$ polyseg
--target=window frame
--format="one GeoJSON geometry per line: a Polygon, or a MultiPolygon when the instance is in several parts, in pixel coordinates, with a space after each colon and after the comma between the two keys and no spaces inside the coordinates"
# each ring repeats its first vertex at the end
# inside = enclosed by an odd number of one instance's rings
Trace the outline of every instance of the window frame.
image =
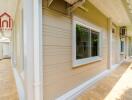
{"type": "MultiPolygon", "coordinates": [[[[73,26],[72,32],[73,30],[72,35],[72,61],[73,67],[77,67],[83,65],[95,62],[102,60],[101,51],[102,51],[101,48],[102,34],[102,29],[101,28],[94,25],[90,23],[89,23],[86,21],[74,16],[73,19],[73,24],[72,22],[73,26]],[[90,29],[90,32],[92,30],[98,32],[99,32],[99,43],[98,50],[99,48],[98,52],[98,56],[88,57],[89,58],[76,59],[76,26],[77,24],[90,29]]],[[[91,42],[90,45],[91,47],[91,42]]]]}

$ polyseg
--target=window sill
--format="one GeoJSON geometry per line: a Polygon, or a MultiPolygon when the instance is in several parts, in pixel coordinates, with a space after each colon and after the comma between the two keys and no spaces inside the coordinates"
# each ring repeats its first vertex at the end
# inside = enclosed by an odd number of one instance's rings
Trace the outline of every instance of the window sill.
{"type": "Polygon", "coordinates": [[[73,61],[73,68],[78,67],[82,65],[83,65],[95,62],[103,60],[102,59],[102,58],[98,56],[97,57],[93,57],[82,59],[77,60],[73,61]]]}

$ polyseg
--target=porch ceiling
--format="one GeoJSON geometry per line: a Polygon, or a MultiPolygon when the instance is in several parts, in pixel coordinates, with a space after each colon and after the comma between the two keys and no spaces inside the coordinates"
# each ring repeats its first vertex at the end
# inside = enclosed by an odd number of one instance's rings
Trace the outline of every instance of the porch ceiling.
{"type": "Polygon", "coordinates": [[[89,2],[90,2],[97,8],[105,15],[108,17],[110,17],[115,24],[122,26],[123,25],[127,25],[131,24],[131,21],[125,8],[125,6],[124,6],[122,1],[120,0],[89,0],[89,2]]]}
{"type": "Polygon", "coordinates": [[[0,15],[5,12],[7,13],[14,19],[15,14],[16,10],[17,2],[19,0],[0,0],[0,15]]]}
{"type": "Polygon", "coordinates": [[[122,0],[123,3],[129,16],[132,22],[132,0],[122,0]]]}

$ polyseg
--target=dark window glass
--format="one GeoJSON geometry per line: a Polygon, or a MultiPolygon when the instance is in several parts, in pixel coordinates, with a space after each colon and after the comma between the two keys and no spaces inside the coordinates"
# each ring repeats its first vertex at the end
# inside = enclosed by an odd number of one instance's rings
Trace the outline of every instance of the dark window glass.
{"type": "Polygon", "coordinates": [[[121,52],[124,52],[124,41],[121,41],[121,52]]]}
{"type": "Polygon", "coordinates": [[[86,58],[90,57],[90,29],[87,28],[79,25],[76,25],[76,59],[79,59],[86,58]]]}
{"type": "Polygon", "coordinates": [[[99,50],[99,33],[97,32],[92,30],[91,33],[91,56],[98,56],[99,50]]]}
{"type": "Polygon", "coordinates": [[[90,29],[83,26],[77,24],[76,27],[76,59],[80,59],[92,57],[97,56],[99,56],[99,32],[93,31],[95,30],[90,30],[90,29]]]}

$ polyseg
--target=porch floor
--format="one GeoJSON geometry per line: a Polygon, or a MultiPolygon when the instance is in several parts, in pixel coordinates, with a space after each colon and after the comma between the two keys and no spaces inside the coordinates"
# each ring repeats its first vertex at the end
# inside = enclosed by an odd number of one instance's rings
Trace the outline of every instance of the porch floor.
{"type": "Polygon", "coordinates": [[[124,62],[122,65],[115,70],[108,76],[98,82],[93,86],[89,89],[85,89],[87,90],[85,91],[76,98],[76,100],[132,100],[132,60],[131,60],[124,62]]]}
{"type": "Polygon", "coordinates": [[[16,86],[13,74],[13,71],[11,67],[11,63],[9,59],[4,59],[6,60],[0,60],[0,100],[18,100],[18,98],[16,86]]]}

